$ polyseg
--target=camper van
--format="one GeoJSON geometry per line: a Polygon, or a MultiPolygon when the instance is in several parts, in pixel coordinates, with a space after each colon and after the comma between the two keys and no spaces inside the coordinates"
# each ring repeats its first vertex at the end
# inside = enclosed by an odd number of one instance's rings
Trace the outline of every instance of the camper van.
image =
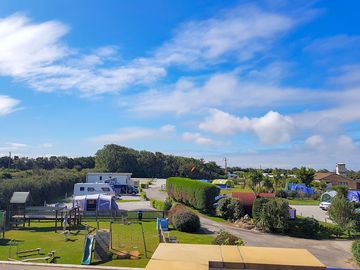
{"type": "Polygon", "coordinates": [[[88,195],[93,194],[116,195],[114,191],[109,184],[103,183],[76,183],[74,186],[74,196],[88,195]]]}

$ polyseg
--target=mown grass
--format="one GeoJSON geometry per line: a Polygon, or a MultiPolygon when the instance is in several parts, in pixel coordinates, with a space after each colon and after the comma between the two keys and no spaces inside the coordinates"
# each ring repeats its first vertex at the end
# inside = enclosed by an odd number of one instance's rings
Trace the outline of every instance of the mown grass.
{"type": "Polygon", "coordinates": [[[251,189],[248,188],[243,186],[244,185],[235,185],[233,188],[223,189],[222,188],[220,193],[224,195],[231,195],[233,191],[234,192],[252,192],[251,189]]]}
{"type": "Polygon", "coordinates": [[[291,205],[316,205],[318,206],[320,202],[321,201],[316,200],[306,199],[288,199],[288,203],[291,205]]]}
{"type": "MultiPolygon", "coordinates": [[[[71,230],[71,234],[68,237],[70,241],[66,241],[60,229],[56,234],[53,227],[54,222],[32,222],[30,227],[20,228],[16,230],[11,230],[6,232],[5,239],[0,239],[0,260],[8,260],[10,251],[10,257],[19,260],[24,259],[16,256],[16,250],[25,250],[37,248],[42,248],[40,255],[35,254],[27,258],[34,258],[43,257],[53,250],[56,250],[56,263],[61,264],[80,264],[81,262],[85,235],[87,234],[87,230],[85,230],[85,226],[80,226],[75,230],[71,230]],[[9,242],[12,238],[19,243],[17,247],[15,246],[10,247],[9,242]]],[[[93,260],[94,264],[107,266],[130,267],[145,267],[149,259],[159,243],[156,227],[156,222],[152,221],[142,223],[144,231],[145,240],[148,252],[148,258],[145,257],[145,252],[141,229],[140,225],[135,223],[131,225],[113,224],[113,248],[121,251],[139,250],[141,253],[141,259],[135,260],[126,259],[118,260],[113,255],[113,260],[106,262],[98,262],[93,260]]],[[[208,244],[212,242],[213,236],[208,234],[200,233],[192,234],[171,230],[170,235],[177,237],[179,243],[208,244]]],[[[108,222],[99,222],[99,229],[110,229],[110,223],[108,222]]],[[[96,222],[85,223],[96,228],[96,222]]],[[[36,262],[46,262],[40,260],[36,262]]]]}

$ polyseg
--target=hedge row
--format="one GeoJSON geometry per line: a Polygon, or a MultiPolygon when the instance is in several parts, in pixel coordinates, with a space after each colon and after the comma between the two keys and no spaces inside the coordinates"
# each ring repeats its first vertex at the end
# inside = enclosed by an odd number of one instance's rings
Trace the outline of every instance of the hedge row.
{"type": "Polygon", "coordinates": [[[193,207],[200,210],[209,210],[212,208],[215,201],[215,197],[219,195],[220,190],[217,186],[207,183],[194,180],[187,178],[173,177],[167,179],[166,184],[167,191],[168,195],[176,201],[181,202],[185,204],[193,207]]]}
{"type": "Polygon", "coordinates": [[[12,194],[16,191],[30,191],[32,199],[33,205],[43,205],[44,201],[50,202],[59,197],[63,197],[65,193],[72,194],[74,183],[85,182],[85,172],[79,172],[75,170],[63,169],[65,170],[55,169],[50,171],[42,170],[32,172],[26,177],[16,179],[16,178],[4,180],[0,180],[0,209],[7,209],[12,194]]]}

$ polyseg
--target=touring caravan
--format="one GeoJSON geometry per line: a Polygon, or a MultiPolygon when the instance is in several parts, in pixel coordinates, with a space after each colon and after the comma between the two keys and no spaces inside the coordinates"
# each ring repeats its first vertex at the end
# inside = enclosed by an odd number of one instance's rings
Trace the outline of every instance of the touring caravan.
{"type": "Polygon", "coordinates": [[[116,195],[115,194],[115,193],[111,186],[109,184],[103,183],[76,183],[74,186],[74,196],[88,195],[93,194],[116,195]]]}

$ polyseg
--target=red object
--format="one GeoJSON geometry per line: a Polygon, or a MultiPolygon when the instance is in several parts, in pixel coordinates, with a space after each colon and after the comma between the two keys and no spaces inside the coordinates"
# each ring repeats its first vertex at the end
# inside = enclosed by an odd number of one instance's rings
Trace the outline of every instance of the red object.
{"type": "MultiPolygon", "coordinates": [[[[251,214],[252,212],[252,206],[256,198],[254,193],[250,192],[232,192],[232,198],[237,199],[239,199],[243,205],[247,213],[251,214]]],[[[275,197],[275,193],[261,193],[257,195],[260,197],[267,197],[272,198],[270,197],[275,197]]]]}
{"type": "Polygon", "coordinates": [[[194,172],[196,170],[196,166],[194,166],[191,168],[191,172],[194,172]]]}

